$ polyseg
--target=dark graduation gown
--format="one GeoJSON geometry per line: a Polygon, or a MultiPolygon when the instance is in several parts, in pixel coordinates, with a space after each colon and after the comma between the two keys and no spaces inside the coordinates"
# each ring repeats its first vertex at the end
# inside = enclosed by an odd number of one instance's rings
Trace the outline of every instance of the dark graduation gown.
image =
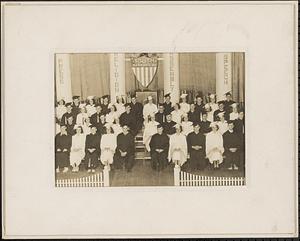
{"type": "Polygon", "coordinates": [[[135,147],[134,136],[130,133],[129,133],[125,135],[124,133],[120,133],[117,137],[117,145],[115,154],[114,158],[114,162],[117,167],[119,167],[124,164],[127,171],[129,171],[132,169],[134,160],[134,155],[135,147]],[[120,151],[120,150],[123,152],[127,152],[126,156],[122,157],[120,151]]]}
{"type": "Polygon", "coordinates": [[[66,130],[68,134],[68,135],[73,136],[74,135],[76,131],[74,129],[75,123],[74,122],[71,124],[67,124],[66,126],[66,130]]]}
{"type": "Polygon", "coordinates": [[[122,126],[126,125],[130,128],[130,132],[134,135],[136,135],[137,128],[136,125],[136,121],[135,117],[131,111],[129,114],[127,112],[123,112],[125,113],[122,113],[119,119],[120,125],[122,126]]]}
{"type": "Polygon", "coordinates": [[[71,111],[71,113],[65,112],[67,113],[64,113],[61,119],[61,120],[60,124],[63,125],[61,124],[66,125],[67,125],[67,121],[68,123],[67,119],[72,116],[73,118],[73,122],[76,122],[76,118],[75,120],[74,115],[71,111]]]}
{"type": "Polygon", "coordinates": [[[58,167],[61,168],[68,167],[70,163],[69,158],[72,141],[72,137],[69,135],[61,135],[61,133],[58,133],[55,137],[55,167],[58,168],[58,167]],[[64,151],[62,150],[67,149],[67,151],[64,151]]]}
{"type": "Polygon", "coordinates": [[[102,112],[104,115],[108,114],[110,111],[108,107],[109,104],[101,104],[102,112]]]}
{"type": "Polygon", "coordinates": [[[97,130],[97,134],[102,134],[103,132],[105,122],[104,124],[102,123],[101,122],[100,116],[104,114],[103,113],[102,111],[99,113],[97,113],[97,112],[93,114],[90,118],[90,120],[91,124],[96,126],[97,130]]]}
{"type": "Polygon", "coordinates": [[[98,158],[100,154],[100,146],[101,136],[97,134],[90,134],[86,136],[85,147],[85,163],[86,169],[95,169],[98,165],[99,163],[98,158]],[[90,148],[95,148],[96,150],[92,152],[91,152],[87,149],[92,149],[90,148]]]}
{"type": "Polygon", "coordinates": [[[233,131],[231,134],[228,129],[223,135],[224,154],[225,155],[226,165],[237,164],[235,165],[239,166],[239,162],[240,144],[240,139],[237,133],[233,131]],[[235,152],[231,152],[229,149],[231,148],[237,148],[237,151],[235,152]]]}
{"type": "Polygon", "coordinates": [[[152,168],[160,170],[166,166],[168,162],[167,157],[168,159],[169,142],[169,138],[165,133],[159,134],[157,133],[152,136],[149,146],[150,144],[150,151],[152,163],[152,168]],[[162,149],[164,150],[160,153],[157,152],[156,149],[162,149]]]}
{"type": "Polygon", "coordinates": [[[198,169],[198,168],[202,169],[206,166],[205,155],[205,136],[200,131],[197,135],[195,132],[191,132],[187,137],[187,141],[188,149],[190,156],[189,165],[192,170],[198,169]],[[201,146],[201,148],[200,150],[196,150],[191,147],[193,146],[201,146]]]}
{"type": "Polygon", "coordinates": [[[174,109],[172,106],[172,103],[171,102],[169,103],[164,102],[163,104],[164,108],[164,113],[165,115],[172,112],[174,109]]]}
{"type": "Polygon", "coordinates": [[[76,121],[77,116],[80,112],[80,110],[79,105],[76,106],[73,102],[72,107],[72,113],[75,119],[73,120],[76,121]]]}
{"type": "Polygon", "coordinates": [[[194,112],[189,111],[188,114],[188,120],[194,123],[199,123],[200,121],[200,116],[199,112],[195,110],[194,112]]]}
{"type": "Polygon", "coordinates": [[[240,145],[240,165],[244,165],[245,153],[245,126],[244,119],[239,119],[234,120],[234,132],[236,132],[239,137],[240,145]]]}
{"type": "Polygon", "coordinates": [[[195,111],[198,112],[199,115],[202,115],[203,112],[205,112],[204,105],[203,103],[199,104],[201,105],[195,104],[195,111]]]}
{"type": "Polygon", "coordinates": [[[130,104],[131,108],[131,112],[134,116],[136,121],[136,129],[139,130],[142,128],[143,122],[144,121],[143,116],[143,105],[141,103],[137,102],[135,104],[131,103],[130,104]]]}
{"type": "Polygon", "coordinates": [[[157,112],[155,115],[155,121],[156,121],[161,124],[163,124],[165,122],[166,118],[164,113],[157,112]]]}
{"type": "Polygon", "coordinates": [[[174,127],[176,124],[177,123],[173,121],[167,122],[167,121],[163,123],[163,132],[168,135],[171,135],[175,133],[176,131],[175,127],[174,127]]]}
{"type": "Polygon", "coordinates": [[[211,127],[210,126],[211,122],[209,121],[201,121],[200,124],[200,132],[204,134],[206,134],[210,132],[211,131],[211,127]]]}
{"type": "Polygon", "coordinates": [[[230,113],[231,111],[231,105],[236,102],[232,100],[229,101],[225,100],[223,101],[224,105],[224,108],[227,113],[230,113]]]}

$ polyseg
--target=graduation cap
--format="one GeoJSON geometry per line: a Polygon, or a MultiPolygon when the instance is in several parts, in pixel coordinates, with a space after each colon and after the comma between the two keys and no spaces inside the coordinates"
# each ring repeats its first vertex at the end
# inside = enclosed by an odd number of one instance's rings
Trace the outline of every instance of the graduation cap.
{"type": "Polygon", "coordinates": [[[81,97],[79,96],[73,96],[72,98],[73,100],[78,99],[81,97]]]}
{"type": "Polygon", "coordinates": [[[72,104],[73,103],[70,102],[66,103],[66,106],[72,106],[72,104]]]}
{"type": "Polygon", "coordinates": [[[218,124],[216,122],[212,122],[209,127],[218,127],[218,124]]]}
{"type": "Polygon", "coordinates": [[[181,94],[180,98],[186,98],[188,94],[184,93],[182,94],[181,94]]]}
{"type": "Polygon", "coordinates": [[[165,97],[170,97],[170,93],[168,93],[163,96],[165,97]]]}
{"type": "Polygon", "coordinates": [[[225,92],[225,96],[231,96],[232,94],[231,95],[230,91],[226,93],[225,92]]]}
{"type": "Polygon", "coordinates": [[[231,106],[234,108],[235,108],[239,105],[237,103],[233,103],[231,106]]]}
{"type": "Polygon", "coordinates": [[[217,114],[217,116],[222,117],[224,117],[225,112],[221,112],[217,114]]]}

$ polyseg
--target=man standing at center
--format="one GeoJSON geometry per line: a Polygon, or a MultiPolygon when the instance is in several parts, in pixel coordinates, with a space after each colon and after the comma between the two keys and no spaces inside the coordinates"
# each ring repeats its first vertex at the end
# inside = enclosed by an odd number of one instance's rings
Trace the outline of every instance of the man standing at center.
{"type": "Polygon", "coordinates": [[[130,105],[131,107],[131,111],[133,114],[135,118],[136,122],[136,127],[137,131],[138,131],[142,129],[144,119],[143,118],[143,105],[141,103],[137,102],[136,95],[132,95],[131,97],[131,101],[130,105]]]}
{"type": "Polygon", "coordinates": [[[147,120],[148,116],[150,116],[155,115],[155,114],[158,110],[156,105],[153,103],[153,99],[152,96],[148,96],[147,101],[148,99],[148,103],[144,105],[143,113],[143,117],[145,121],[147,120]]]}

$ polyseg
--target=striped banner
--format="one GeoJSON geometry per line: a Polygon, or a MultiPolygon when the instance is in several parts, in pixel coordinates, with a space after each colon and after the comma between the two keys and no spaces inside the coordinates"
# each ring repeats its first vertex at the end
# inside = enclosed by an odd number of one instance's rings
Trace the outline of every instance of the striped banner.
{"type": "Polygon", "coordinates": [[[132,69],[136,78],[139,82],[144,88],[147,88],[152,81],[157,71],[158,64],[158,60],[156,56],[152,57],[149,57],[144,55],[139,57],[131,59],[132,65],[132,69]]]}

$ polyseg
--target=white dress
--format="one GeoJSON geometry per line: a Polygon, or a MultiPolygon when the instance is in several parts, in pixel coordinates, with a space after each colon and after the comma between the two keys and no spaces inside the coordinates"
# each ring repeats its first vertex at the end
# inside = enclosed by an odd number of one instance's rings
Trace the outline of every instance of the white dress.
{"type": "Polygon", "coordinates": [[[177,110],[175,110],[171,112],[172,118],[173,121],[179,124],[181,123],[181,121],[183,113],[180,109],[176,111],[177,110]]]}
{"type": "Polygon", "coordinates": [[[123,103],[117,103],[113,104],[116,106],[117,111],[115,112],[117,112],[119,116],[123,113],[125,112],[125,108],[123,103]]]}
{"type": "Polygon", "coordinates": [[[85,138],[86,138],[85,134],[74,134],[76,135],[72,136],[72,143],[70,155],[70,163],[73,167],[75,163],[78,166],[81,162],[85,155],[85,138]],[[80,150],[75,150],[75,149],[79,149],[80,150]]]}
{"type": "Polygon", "coordinates": [[[173,161],[173,162],[177,160],[180,163],[178,163],[181,167],[187,160],[187,145],[186,136],[181,133],[180,134],[174,133],[176,134],[171,135],[170,139],[170,143],[168,156],[169,162],[173,161]]]}
{"type": "Polygon", "coordinates": [[[218,121],[217,123],[219,127],[219,132],[223,135],[228,129],[228,125],[227,121],[221,122],[222,121],[218,121]]]}
{"type": "Polygon", "coordinates": [[[67,111],[66,106],[62,105],[58,105],[56,108],[56,116],[58,119],[60,121],[64,113],[65,114],[67,111]]]}
{"type": "Polygon", "coordinates": [[[120,124],[114,124],[113,123],[112,128],[114,132],[115,136],[118,136],[121,132],[122,134],[122,126],[121,128],[120,124]]]}
{"type": "Polygon", "coordinates": [[[186,137],[189,133],[193,132],[193,123],[190,121],[186,121],[188,122],[183,121],[181,124],[182,128],[182,135],[183,133],[186,137]]]}
{"type": "Polygon", "coordinates": [[[159,123],[155,121],[151,121],[146,123],[145,122],[145,127],[143,135],[143,143],[144,143],[146,148],[149,153],[150,151],[150,146],[149,146],[151,139],[152,136],[157,133],[157,126],[159,123]]]}
{"type": "Polygon", "coordinates": [[[190,105],[187,103],[180,103],[180,110],[185,113],[188,113],[190,110],[190,105]]]}
{"type": "Polygon", "coordinates": [[[230,120],[234,120],[238,119],[239,113],[237,112],[233,112],[231,113],[230,114],[230,120]]]}
{"type": "Polygon", "coordinates": [[[116,135],[111,133],[112,134],[106,134],[102,135],[101,140],[100,146],[101,152],[100,161],[101,159],[102,164],[106,164],[107,161],[110,164],[114,163],[113,162],[113,158],[117,144],[117,140],[116,135]]]}
{"type": "Polygon", "coordinates": [[[88,118],[88,114],[86,113],[79,113],[77,116],[76,120],[76,124],[80,126],[81,126],[86,122],[84,121],[88,118]]]}
{"type": "Polygon", "coordinates": [[[109,112],[106,116],[106,122],[112,124],[116,118],[119,118],[119,116],[118,112],[109,112]]]}
{"type": "Polygon", "coordinates": [[[152,103],[153,104],[148,103],[144,105],[143,112],[143,116],[145,120],[147,120],[149,115],[154,115],[158,110],[156,105],[152,103]]]}
{"type": "Polygon", "coordinates": [[[209,160],[210,163],[213,163],[213,161],[217,161],[218,159],[219,163],[222,163],[223,161],[223,157],[222,155],[224,151],[223,142],[223,138],[221,134],[222,133],[217,132],[215,133],[212,131],[206,135],[206,155],[209,160]],[[212,150],[215,148],[217,148],[217,150],[212,150]]]}
{"type": "Polygon", "coordinates": [[[96,109],[95,105],[92,105],[88,104],[87,106],[86,104],[86,108],[87,112],[89,118],[90,117],[95,113],[97,112],[96,109]]]}

